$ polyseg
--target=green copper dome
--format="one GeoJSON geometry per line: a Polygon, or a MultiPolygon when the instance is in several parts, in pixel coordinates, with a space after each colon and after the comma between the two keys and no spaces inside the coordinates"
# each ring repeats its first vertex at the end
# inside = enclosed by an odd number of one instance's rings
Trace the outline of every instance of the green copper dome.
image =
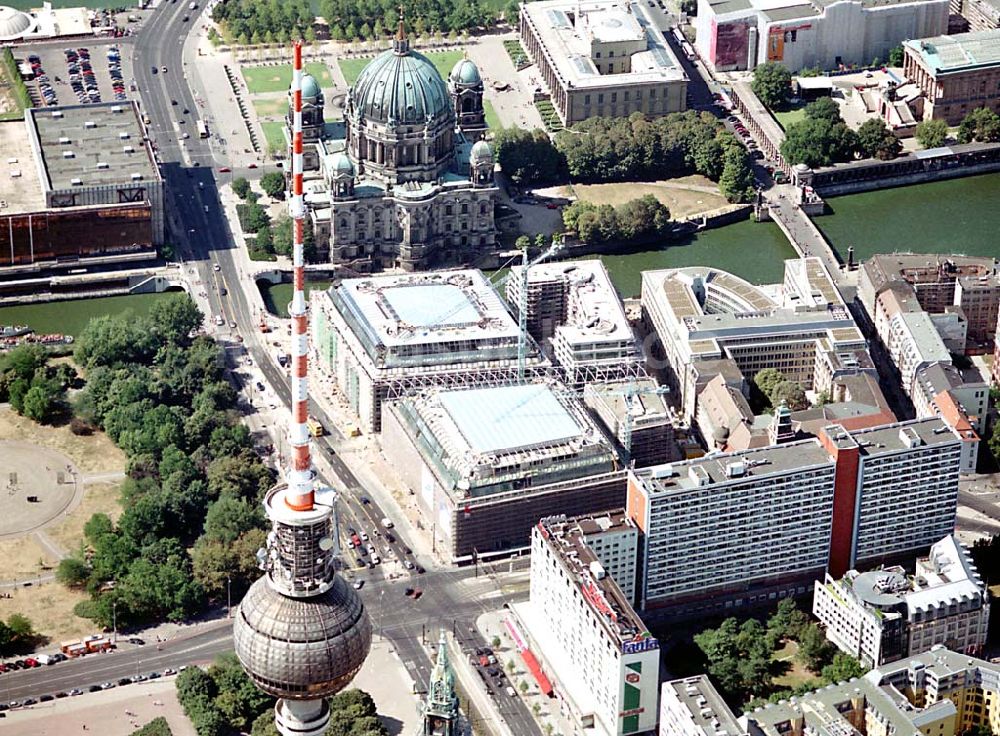
{"type": "Polygon", "coordinates": [[[340,152],[334,156],[332,167],[335,174],[342,173],[353,177],[355,172],[353,163],[346,153],[340,152]]]}
{"type": "Polygon", "coordinates": [[[493,160],[493,156],[492,151],[487,141],[479,140],[472,147],[470,153],[470,161],[475,162],[484,162],[493,160]]]}
{"type": "Polygon", "coordinates": [[[421,54],[408,49],[401,53],[392,49],[384,52],[369,63],[360,74],[351,92],[353,107],[356,115],[382,123],[395,125],[420,124],[452,113],[450,98],[445,82],[431,61],[421,54]]]}
{"type": "Polygon", "coordinates": [[[301,82],[302,98],[315,98],[320,96],[321,92],[320,86],[315,78],[309,74],[303,74],[301,82]]]}
{"type": "Polygon", "coordinates": [[[456,63],[450,74],[450,79],[457,83],[468,85],[480,84],[482,80],[477,67],[471,60],[464,58],[456,63]]]}

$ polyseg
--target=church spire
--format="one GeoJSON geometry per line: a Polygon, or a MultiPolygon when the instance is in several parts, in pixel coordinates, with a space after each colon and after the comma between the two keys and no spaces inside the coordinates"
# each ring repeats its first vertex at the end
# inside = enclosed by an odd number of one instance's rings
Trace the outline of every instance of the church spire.
{"type": "Polygon", "coordinates": [[[430,677],[428,692],[422,705],[423,715],[423,726],[422,735],[427,736],[458,736],[458,700],[454,690],[455,677],[448,657],[446,633],[442,630],[440,636],[436,661],[430,677]]]}
{"type": "Polygon", "coordinates": [[[399,9],[399,18],[397,31],[393,41],[393,50],[398,55],[406,55],[409,51],[409,42],[407,36],[405,25],[404,7],[400,4],[399,9]]]}

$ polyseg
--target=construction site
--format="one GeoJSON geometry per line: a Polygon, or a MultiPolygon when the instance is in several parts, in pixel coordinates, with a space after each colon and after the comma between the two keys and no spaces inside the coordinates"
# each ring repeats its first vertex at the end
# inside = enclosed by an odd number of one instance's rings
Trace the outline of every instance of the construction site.
{"type": "Polygon", "coordinates": [[[382,275],[344,280],[311,296],[317,362],[364,433],[379,433],[381,454],[413,495],[441,556],[455,562],[527,549],[532,527],[541,517],[557,513],[584,514],[598,512],[624,502],[626,469],[680,459],[667,391],[647,375],[639,341],[605,269],[599,261],[540,263],[559,248],[555,245],[530,262],[526,259],[494,284],[478,270],[382,275]]]}

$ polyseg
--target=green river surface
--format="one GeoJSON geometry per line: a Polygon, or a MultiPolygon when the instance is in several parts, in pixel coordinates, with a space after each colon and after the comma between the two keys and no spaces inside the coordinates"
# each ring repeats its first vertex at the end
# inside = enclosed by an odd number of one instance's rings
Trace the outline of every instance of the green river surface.
{"type": "Polygon", "coordinates": [[[176,292],[170,291],[157,294],[145,294],[69,300],[5,307],[0,307],[0,326],[9,325],[27,325],[40,334],[59,333],[78,336],[94,316],[121,314],[129,309],[136,317],[148,314],[153,304],[171,295],[176,292]]]}

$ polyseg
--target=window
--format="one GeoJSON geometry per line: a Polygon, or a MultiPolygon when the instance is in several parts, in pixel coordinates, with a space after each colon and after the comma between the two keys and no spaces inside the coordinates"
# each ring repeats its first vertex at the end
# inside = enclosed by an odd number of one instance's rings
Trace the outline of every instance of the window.
{"type": "Polygon", "coordinates": [[[610,58],[614,58],[615,55],[614,50],[610,50],[608,56],[610,58]]]}
{"type": "Polygon", "coordinates": [[[629,101],[630,97],[630,93],[627,91],[625,91],[624,94],[624,101],[629,101]]]}
{"type": "Polygon", "coordinates": [[[590,105],[591,103],[591,94],[586,94],[584,100],[584,104],[586,105],[590,105]]]}
{"type": "Polygon", "coordinates": [[[613,104],[617,102],[617,92],[613,92],[611,95],[611,101],[613,104]]]}
{"type": "Polygon", "coordinates": [[[598,103],[599,105],[604,103],[604,94],[599,92],[598,97],[598,103]]]}
{"type": "Polygon", "coordinates": [[[445,210],[445,214],[448,215],[452,215],[453,213],[453,207],[451,204],[447,204],[445,210]]]}
{"type": "Polygon", "coordinates": [[[595,53],[595,58],[600,59],[601,57],[601,51],[600,53],[599,51],[595,53]]]}
{"type": "Polygon", "coordinates": [[[608,72],[609,74],[614,73],[614,64],[613,62],[609,62],[608,67],[608,72]]]}

